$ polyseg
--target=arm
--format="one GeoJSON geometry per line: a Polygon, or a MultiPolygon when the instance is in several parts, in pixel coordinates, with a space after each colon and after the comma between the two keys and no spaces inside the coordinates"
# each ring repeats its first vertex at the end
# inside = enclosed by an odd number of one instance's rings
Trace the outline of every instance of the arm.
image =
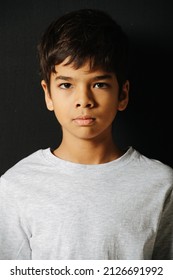
{"type": "Polygon", "coordinates": [[[8,186],[5,180],[1,176],[0,181],[0,260],[8,260],[27,259],[31,259],[31,250],[30,248],[28,234],[23,224],[20,211],[16,197],[15,193],[13,193],[13,189],[8,186]]]}
{"type": "Polygon", "coordinates": [[[173,260],[173,192],[170,192],[170,193],[167,198],[165,203],[160,221],[157,235],[154,248],[152,259],[157,260],[173,260]]]}

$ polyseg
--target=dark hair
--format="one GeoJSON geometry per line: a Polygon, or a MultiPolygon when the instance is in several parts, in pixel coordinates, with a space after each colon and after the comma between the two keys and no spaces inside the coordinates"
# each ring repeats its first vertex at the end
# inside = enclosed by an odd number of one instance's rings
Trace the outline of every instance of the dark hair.
{"type": "Polygon", "coordinates": [[[40,44],[38,46],[38,52],[40,64],[40,70],[42,77],[47,84],[48,88],[50,87],[50,74],[55,71],[55,65],[62,63],[65,59],[69,57],[67,64],[73,63],[74,67],[77,69],[81,67],[89,58],[91,69],[99,67],[106,71],[115,73],[119,84],[120,88],[126,80],[128,55],[128,40],[126,35],[121,28],[109,15],[102,11],[91,9],[82,9],[80,10],[71,12],[64,15],[57,20],[52,22],[41,38],[40,44]]]}

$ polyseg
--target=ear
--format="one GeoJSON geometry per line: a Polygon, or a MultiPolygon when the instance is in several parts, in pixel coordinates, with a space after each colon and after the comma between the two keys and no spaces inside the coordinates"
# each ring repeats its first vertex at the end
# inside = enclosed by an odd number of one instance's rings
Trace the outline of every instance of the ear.
{"type": "Polygon", "coordinates": [[[122,89],[123,90],[121,90],[119,98],[118,111],[121,111],[125,110],[128,104],[129,98],[129,82],[128,80],[123,84],[122,89]]]}
{"type": "Polygon", "coordinates": [[[43,79],[41,82],[41,85],[43,89],[45,96],[45,102],[48,110],[52,111],[54,110],[53,105],[53,104],[50,92],[48,88],[47,84],[43,79]]]}

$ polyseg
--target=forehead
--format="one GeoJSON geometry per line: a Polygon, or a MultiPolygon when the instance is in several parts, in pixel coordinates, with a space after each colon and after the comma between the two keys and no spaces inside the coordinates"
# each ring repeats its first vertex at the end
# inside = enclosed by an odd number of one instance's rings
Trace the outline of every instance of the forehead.
{"type": "Polygon", "coordinates": [[[99,66],[93,68],[90,60],[89,59],[84,62],[81,66],[77,68],[75,64],[73,62],[69,64],[69,58],[66,58],[63,62],[57,65],[55,65],[55,72],[51,74],[55,75],[54,76],[60,75],[59,74],[71,77],[80,76],[95,76],[106,75],[110,77],[116,76],[115,75],[113,72],[109,72],[104,70],[103,67],[99,66]]]}

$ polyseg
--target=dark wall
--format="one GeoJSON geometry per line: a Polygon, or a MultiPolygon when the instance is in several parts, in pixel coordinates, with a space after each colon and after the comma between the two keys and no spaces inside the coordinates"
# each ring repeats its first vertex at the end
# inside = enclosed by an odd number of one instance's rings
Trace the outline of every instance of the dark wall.
{"type": "Polygon", "coordinates": [[[172,130],[172,97],[173,93],[172,84],[173,46],[173,19],[172,15],[173,9],[172,1],[158,0],[107,0],[69,1],[48,0],[12,1],[7,0],[0,6],[0,175],[22,158],[41,148],[56,147],[60,140],[60,130],[53,114],[46,109],[38,71],[38,65],[36,47],[42,33],[51,21],[66,12],[82,8],[98,8],[109,12],[122,26],[129,36],[131,47],[131,51],[129,79],[131,84],[129,108],[123,113],[119,114],[114,131],[115,136],[122,147],[131,145],[149,157],[156,158],[173,167],[172,130]]]}

